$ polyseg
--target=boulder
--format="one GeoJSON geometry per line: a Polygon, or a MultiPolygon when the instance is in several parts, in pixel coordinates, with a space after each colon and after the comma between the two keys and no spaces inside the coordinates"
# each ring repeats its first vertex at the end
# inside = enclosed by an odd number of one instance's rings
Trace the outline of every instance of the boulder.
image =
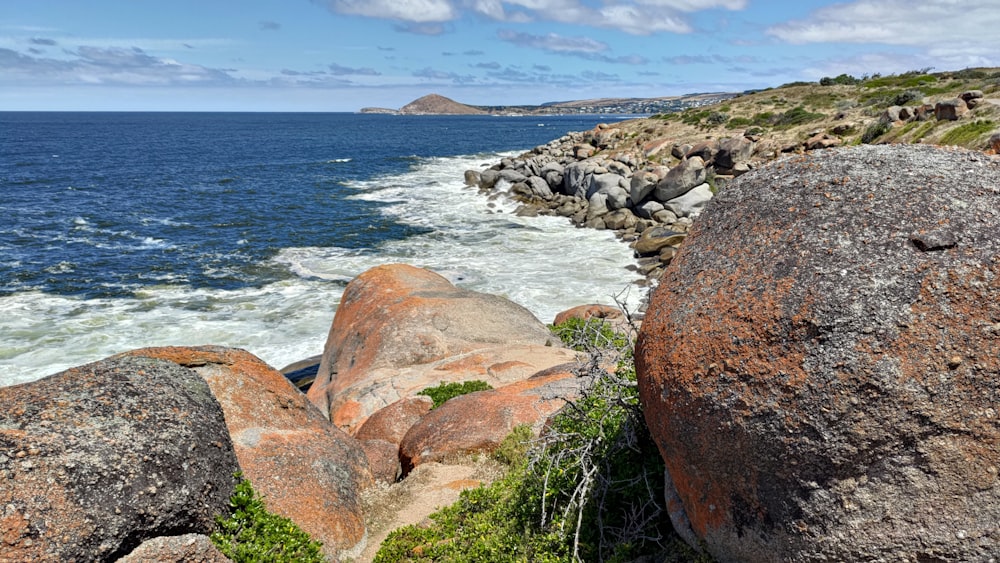
{"type": "Polygon", "coordinates": [[[291,519],[314,538],[324,543],[324,553],[332,559],[363,551],[366,531],[360,499],[360,492],[373,484],[367,460],[359,444],[334,426],[280,373],[245,350],[212,346],[197,347],[164,347],[133,350],[124,355],[167,360],[195,371],[206,381],[222,407],[238,460],[244,474],[264,499],[269,510],[291,519]]]}
{"type": "Polygon", "coordinates": [[[608,194],[599,192],[594,194],[589,198],[586,219],[589,221],[607,214],[610,210],[608,203],[608,194]]]}
{"type": "Polygon", "coordinates": [[[0,559],[7,561],[113,561],[128,554],[146,540],[190,533],[208,535],[215,527],[214,517],[227,511],[239,467],[220,407],[206,384],[197,374],[173,363],[145,358],[119,357],[84,365],[26,384],[0,388],[0,534],[0,559]]]}
{"type": "Polygon", "coordinates": [[[695,156],[683,161],[669,171],[664,179],[657,184],[654,193],[656,200],[664,203],[683,195],[689,191],[705,182],[707,178],[707,170],[705,166],[705,162],[701,157],[695,156]]]}
{"type": "Polygon", "coordinates": [[[964,91],[957,97],[967,103],[973,100],[981,99],[985,96],[982,90],[971,90],[967,91],[964,91]]]}
{"type": "Polygon", "coordinates": [[[995,154],[1000,154],[1000,130],[991,135],[988,141],[990,147],[995,154]]]}
{"type": "Polygon", "coordinates": [[[624,318],[624,314],[620,308],[615,306],[596,304],[589,304],[577,306],[561,312],[557,314],[553,321],[553,325],[557,325],[562,324],[572,319],[578,319],[586,321],[592,319],[606,319],[612,321],[617,321],[624,318]]]}
{"type": "Polygon", "coordinates": [[[543,371],[528,379],[490,390],[471,393],[453,398],[432,411],[408,431],[400,446],[400,457],[404,475],[421,463],[441,461],[458,454],[494,451],[515,426],[528,424],[537,437],[546,421],[569,401],[579,396],[581,389],[590,384],[590,379],[575,376],[573,369],[576,364],[566,364],[543,371]]]}
{"type": "Polygon", "coordinates": [[[694,217],[700,215],[709,201],[713,198],[714,194],[709,184],[704,183],[686,192],[682,195],[664,203],[664,207],[668,210],[672,211],[677,217],[694,217]]]}
{"type": "Polygon", "coordinates": [[[530,176],[526,182],[534,195],[544,198],[550,198],[553,194],[546,179],[536,176],[530,176]]]}
{"type": "Polygon", "coordinates": [[[654,172],[645,171],[634,173],[630,180],[629,198],[633,203],[637,205],[644,200],[653,192],[659,179],[654,172]]]}
{"type": "Polygon", "coordinates": [[[934,113],[937,120],[947,120],[952,121],[957,120],[968,111],[967,104],[959,98],[946,100],[936,103],[934,107],[934,113]]]}
{"type": "Polygon", "coordinates": [[[481,182],[481,176],[479,172],[475,170],[466,170],[464,173],[464,181],[466,186],[479,186],[481,182]]]}
{"type": "Polygon", "coordinates": [[[567,195],[578,197],[586,199],[590,185],[590,176],[596,166],[594,163],[586,161],[580,161],[572,163],[565,167],[563,174],[563,184],[561,192],[567,195]]]}
{"type": "Polygon", "coordinates": [[[699,222],[655,289],[640,332],[636,358],[644,415],[669,471],[674,526],[720,561],[985,561],[1000,553],[1000,507],[998,398],[1000,394],[1000,216],[1000,165],[976,152],[919,145],[865,145],[784,159],[733,180],[699,222]]]}
{"type": "Polygon", "coordinates": [[[634,244],[633,247],[636,253],[641,256],[651,255],[659,253],[661,249],[667,246],[675,246],[681,244],[689,234],[678,231],[669,227],[661,226],[656,226],[644,230],[634,244]]]}
{"type": "Polygon", "coordinates": [[[602,218],[607,229],[616,230],[625,230],[633,228],[637,223],[637,218],[628,208],[621,208],[607,214],[602,218]]]}
{"type": "Polygon", "coordinates": [[[359,440],[382,440],[398,445],[408,430],[432,409],[433,401],[429,396],[417,395],[399,400],[376,412],[355,432],[355,438],[359,440]]]}
{"type": "Polygon", "coordinates": [[[652,219],[656,213],[665,209],[661,203],[654,201],[647,201],[636,208],[635,213],[641,218],[648,219],[652,219]]]}
{"type": "Polygon", "coordinates": [[[820,133],[807,139],[804,144],[806,150],[816,150],[835,147],[843,144],[843,140],[837,137],[824,133],[820,133]]]}
{"type": "Polygon", "coordinates": [[[390,484],[397,482],[401,475],[401,465],[399,459],[399,448],[398,444],[379,439],[360,440],[361,446],[365,453],[373,478],[377,483],[390,484]]]}
{"type": "Polygon", "coordinates": [[[689,159],[695,157],[701,158],[706,164],[713,163],[719,147],[717,140],[707,140],[698,143],[691,147],[687,152],[684,159],[689,159]]]}
{"type": "Polygon", "coordinates": [[[591,177],[591,182],[586,194],[588,199],[595,193],[600,193],[609,194],[614,191],[620,190],[628,192],[626,189],[629,185],[628,181],[618,174],[610,173],[604,173],[602,174],[596,174],[591,177]]]}
{"type": "Polygon", "coordinates": [[[674,143],[671,139],[659,138],[644,143],[642,148],[644,156],[648,159],[660,154],[662,151],[673,148],[674,143]]]}
{"type": "Polygon", "coordinates": [[[115,563],[228,563],[232,561],[215,547],[208,536],[196,534],[185,534],[177,536],[160,537],[145,541],[129,554],[118,559],[115,563]]]}
{"type": "Polygon", "coordinates": [[[488,169],[479,173],[479,185],[482,190],[492,190],[500,178],[500,172],[493,169],[488,169]]]}
{"type": "Polygon", "coordinates": [[[736,136],[723,139],[719,142],[719,147],[718,152],[715,157],[715,166],[724,169],[731,169],[741,163],[746,163],[753,154],[754,144],[751,140],[743,136],[736,136]]]}
{"type": "Polygon", "coordinates": [[[332,324],[316,379],[308,394],[310,400],[339,427],[352,432],[373,413],[398,400],[445,381],[485,380],[495,387],[526,377],[542,369],[572,360],[574,353],[562,347],[545,326],[526,309],[504,298],[458,288],[438,274],[408,265],[394,264],[372,268],[351,281],[346,288],[332,324]]]}

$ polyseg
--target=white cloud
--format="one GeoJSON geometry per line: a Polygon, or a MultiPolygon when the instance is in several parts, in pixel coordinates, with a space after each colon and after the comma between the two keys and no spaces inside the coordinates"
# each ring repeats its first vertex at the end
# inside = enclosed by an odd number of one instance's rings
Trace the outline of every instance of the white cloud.
{"type": "Polygon", "coordinates": [[[693,30],[684,15],[694,12],[714,9],[743,10],[748,0],[604,0],[595,8],[590,0],[312,0],[324,4],[337,13],[395,20],[412,23],[440,23],[459,19],[465,11],[499,21],[523,23],[531,21],[546,21],[593,27],[616,29],[633,35],[645,35],[662,32],[675,33],[689,33],[693,30]]]}
{"type": "Polygon", "coordinates": [[[498,37],[502,40],[521,46],[535,48],[557,53],[593,54],[607,51],[610,47],[605,43],[586,37],[567,37],[552,33],[547,34],[543,36],[517,32],[510,30],[499,30],[498,37]]]}
{"type": "Polygon", "coordinates": [[[926,47],[948,42],[1000,45],[1000,35],[996,31],[1000,25],[1000,12],[994,2],[957,2],[953,0],[923,0],[916,2],[905,0],[858,0],[848,3],[834,4],[814,11],[807,19],[790,21],[769,28],[766,33],[790,43],[872,43],[926,47]]]}
{"type": "Polygon", "coordinates": [[[449,0],[329,0],[328,4],[333,11],[340,13],[371,17],[392,19],[420,23],[451,21],[457,17],[457,12],[449,0]]]}
{"type": "Polygon", "coordinates": [[[67,58],[58,59],[25,55],[9,49],[0,49],[0,66],[6,79],[16,82],[70,84],[171,85],[208,85],[231,84],[237,81],[226,71],[149,55],[139,48],[124,49],[83,46],[74,51],[66,51],[67,58]]]}

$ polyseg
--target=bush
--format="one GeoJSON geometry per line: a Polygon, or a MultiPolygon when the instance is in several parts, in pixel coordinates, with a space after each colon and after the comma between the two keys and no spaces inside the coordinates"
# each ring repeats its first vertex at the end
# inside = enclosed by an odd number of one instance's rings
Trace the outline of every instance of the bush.
{"type": "Polygon", "coordinates": [[[416,394],[430,397],[433,402],[432,409],[438,407],[449,399],[462,395],[478,391],[488,390],[493,388],[487,383],[480,380],[476,380],[457,383],[441,382],[438,386],[422,390],[416,394]]]}
{"type": "Polygon", "coordinates": [[[971,148],[983,136],[994,131],[996,127],[993,121],[989,120],[976,120],[976,121],[959,126],[947,131],[941,138],[938,144],[943,145],[954,145],[965,146],[971,148]]]}
{"type": "Polygon", "coordinates": [[[583,371],[594,380],[592,387],[553,418],[551,426],[541,438],[533,441],[525,430],[515,430],[498,451],[511,468],[505,477],[492,485],[462,492],[459,502],[432,515],[429,526],[406,526],[391,533],[374,560],[380,563],[403,561],[507,562],[632,561],[646,557],[671,562],[699,560],[699,556],[672,532],[664,505],[663,462],[645,426],[640,408],[632,353],[632,334],[616,333],[601,319],[586,321],[575,319],[551,328],[571,346],[591,352],[583,371]]]}
{"type": "Polygon", "coordinates": [[[236,474],[239,481],[230,500],[231,514],[217,517],[217,530],[209,536],[213,543],[223,554],[236,563],[265,563],[322,562],[321,543],[314,541],[291,520],[267,511],[263,501],[254,490],[248,480],[243,479],[241,474],[236,474]]]}
{"type": "Polygon", "coordinates": [[[706,118],[706,123],[709,125],[720,125],[725,123],[729,120],[729,116],[726,113],[719,111],[713,112],[706,118]]]}
{"type": "Polygon", "coordinates": [[[821,119],[826,116],[821,113],[808,112],[803,106],[798,106],[779,115],[774,121],[775,128],[788,128],[800,125],[821,119]]]}
{"type": "Polygon", "coordinates": [[[842,85],[855,85],[861,82],[859,79],[847,74],[842,74],[835,77],[823,77],[819,82],[821,86],[842,85]]]}
{"type": "Polygon", "coordinates": [[[896,95],[892,101],[892,105],[903,106],[911,102],[920,100],[923,98],[923,94],[920,90],[908,89],[896,95]]]}
{"type": "Polygon", "coordinates": [[[861,142],[865,144],[870,144],[889,131],[892,127],[890,123],[880,120],[874,122],[866,128],[861,137],[861,142]]]}

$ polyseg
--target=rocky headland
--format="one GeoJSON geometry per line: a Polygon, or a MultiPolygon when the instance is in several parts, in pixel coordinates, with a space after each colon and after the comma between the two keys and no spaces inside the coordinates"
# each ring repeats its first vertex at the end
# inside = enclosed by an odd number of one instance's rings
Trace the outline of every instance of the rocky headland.
{"type": "MultiPolygon", "coordinates": [[[[666,466],[664,503],[677,534],[719,561],[986,561],[1000,552],[1000,419],[996,411],[1000,380],[1000,175],[996,73],[965,71],[810,84],[752,93],[707,108],[602,126],[565,137],[466,176],[466,182],[492,196],[521,200],[520,214],[560,214],[582,227],[614,230],[633,247],[653,290],[640,328],[636,364],[645,420],[666,466]]],[[[347,285],[307,395],[276,370],[245,351],[211,346],[135,350],[0,392],[0,561],[224,561],[207,539],[228,503],[238,469],[263,493],[267,506],[323,541],[325,559],[370,561],[389,528],[422,521],[432,508],[498,476],[467,457],[495,450],[516,427],[544,436],[555,414],[586,392],[592,382],[585,355],[568,348],[529,312],[506,299],[460,289],[432,271],[390,264],[366,272],[347,285]],[[463,395],[434,408],[421,391],[440,383],[483,380],[493,388],[463,395]]],[[[615,317],[607,307],[586,306],[561,317],[615,317]]]]}

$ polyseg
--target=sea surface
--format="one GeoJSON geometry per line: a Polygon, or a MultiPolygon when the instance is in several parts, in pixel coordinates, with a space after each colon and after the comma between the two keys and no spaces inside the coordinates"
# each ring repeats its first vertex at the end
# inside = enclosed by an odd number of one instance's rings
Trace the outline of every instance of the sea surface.
{"type": "Polygon", "coordinates": [[[625,268],[634,262],[629,248],[607,232],[575,228],[564,218],[514,216],[515,203],[487,197],[462,182],[465,169],[480,169],[570,132],[590,129],[607,116],[520,117],[230,113],[0,113],[0,386],[29,381],[120,352],[146,346],[215,344],[245,348],[277,368],[320,353],[344,287],[349,280],[375,265],[402,262],[432,269],[461,287],[503,295],[528,308],[544,323],[568,307],[593,302],[612,304],[619,293],[631,305],[639,302],[641,292],[628,284],[638,276],[625,268]]]}

